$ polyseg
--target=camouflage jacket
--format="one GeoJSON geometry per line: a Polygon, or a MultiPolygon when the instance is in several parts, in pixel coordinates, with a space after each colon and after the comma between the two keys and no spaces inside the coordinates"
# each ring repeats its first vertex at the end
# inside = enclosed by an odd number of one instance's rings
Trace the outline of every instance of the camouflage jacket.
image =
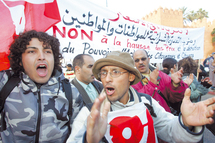
{"type": "MultiPolygon", "coordinates": [[[[68,101],[63,90],[62,84],[62,80],[66,78],[61,73],[57,71],[54,77],[50,78],[48,82],[38,87],[26,74],[22,73],[20,76],[21,81],[19,83],[12,91],[5,101],[4,108],[2,114],[1,123],[5,122],[6,128],[1,133],[2,142],[7,143],[11,143],[36,142],[37,138],[42,143],[50,142],[61,143],[65,142],[69,134],[68,119],[68,114],[67,116],[69,102],[68,101]]],[[[81,96],[75,86],[71,84],[72,89],[73,101],[73,112],[72,121],[75,118],[79,111],[83,106],[83,100],[80,99],[81,96]]],[[[0,74],[0,91],[8,79],[8,76],[4,70],[0,74]]],[[[71,122],[70,125],[73,123],[71,122]]]]}

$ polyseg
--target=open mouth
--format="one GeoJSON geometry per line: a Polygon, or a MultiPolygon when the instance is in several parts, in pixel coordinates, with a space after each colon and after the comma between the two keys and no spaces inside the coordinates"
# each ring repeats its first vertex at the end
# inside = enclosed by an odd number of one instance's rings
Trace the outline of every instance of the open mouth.
{"type": "Polygon", "coordinates": [[[115,92],[115,89],[112,87],[106,87],[106,94],[110,96],[115,92]]]}
{"type": "Polygon", "coordinates": [[[43,77],[47,75],[47,66],[45,64],[41,64],[37,66],[36,70],[39,76],[43,77]]]}

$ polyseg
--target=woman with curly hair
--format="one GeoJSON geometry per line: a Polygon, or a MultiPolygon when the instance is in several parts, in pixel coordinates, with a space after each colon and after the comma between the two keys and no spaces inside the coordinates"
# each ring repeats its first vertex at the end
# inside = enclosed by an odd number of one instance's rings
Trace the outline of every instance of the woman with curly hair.
{"type": "MultiPolygon", "coordinates": [[[[194,75],[193,75],[194,77],[193,81],[190,86],[189,86],[191,90],[191,94],[190,98],[192,102],[197,102],[201,100],[201,96],[207,94],[209,90],[208,88],[210,87],[211,81],[210,82],[208,78],[202,80],[202,83],[207,83],[207,85],[204,84],[204,86],[199,82],[198,81],[196,76],[194,75]]],[[[178,68],[179,70],[182,66],[184,72],[183,75],[182,79],[185,80],[188,75],[189,77],[189,75],[194,73],[195,71],[198,67],[197,63],[190,57],[188,57],[181,59],[178,63],[178,68]]]]}

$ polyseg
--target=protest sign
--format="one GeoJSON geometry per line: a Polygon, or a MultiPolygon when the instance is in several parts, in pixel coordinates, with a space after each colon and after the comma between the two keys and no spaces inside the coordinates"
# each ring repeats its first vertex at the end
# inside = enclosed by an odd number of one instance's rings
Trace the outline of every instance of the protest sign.
{"type": "Polygon", "coordinates": [[[174,28],[155,24],[142,20],[132,18],[112,11],[105,7],[102,7],[85,0],[58,0],[58,5],[61,17],[61,21],[48,31],[51,34],[55,34],[60,41],[61,45],[61,51],[65,59],[73,59],[78,54],[91,54],[96,60],[103,57],[109,52],[118,50],[132,54],[136,49],[144,49],[147,51],[150,58],[150,62],[159,63],[165,58],[170,57],[180,60],[185,57],[190,56],[195,59],[199,59],[203,58],[204,52],[204,28],[174,28]]]}

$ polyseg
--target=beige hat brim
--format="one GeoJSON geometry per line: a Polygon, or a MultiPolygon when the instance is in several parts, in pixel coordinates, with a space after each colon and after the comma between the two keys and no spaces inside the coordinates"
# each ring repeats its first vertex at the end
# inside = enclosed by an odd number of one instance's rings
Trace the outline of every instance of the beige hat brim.
{"type": "Polygon", "coordinates": [[[116,66],[124,69],[135,75],[135,79],[133,83],[131,85],[137,84],[141,79],[141,75],[139,71],[135,68],[127,65],[126,64],[116,60],[107,58],[107,59],[105,58],[101,58],[103,59],[100,59],[95,62],[92,70],[94,75],[97,80],[100,80],[99,76],[98,78],[98,73],[99,73],[101,68],[105,66],[116,66]]]}

